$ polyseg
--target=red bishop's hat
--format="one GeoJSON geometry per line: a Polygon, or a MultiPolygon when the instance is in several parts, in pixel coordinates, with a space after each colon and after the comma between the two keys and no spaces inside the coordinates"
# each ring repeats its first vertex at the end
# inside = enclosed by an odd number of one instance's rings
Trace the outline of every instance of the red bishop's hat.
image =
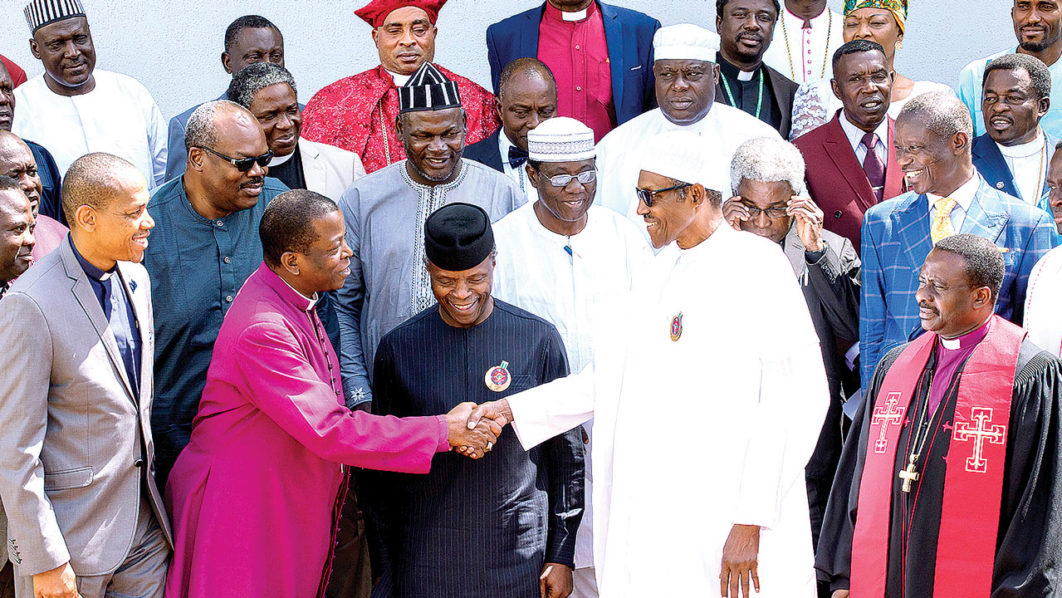
{"type": "Polygon", "coordinates": [[[424,10],[433,24],[437,21],[439,11],[448,0],[371,0],[367,5],[355,11],[356,15],[375,28],[380,27],[391,12],[404,7],[415,7],[424,10]]]}

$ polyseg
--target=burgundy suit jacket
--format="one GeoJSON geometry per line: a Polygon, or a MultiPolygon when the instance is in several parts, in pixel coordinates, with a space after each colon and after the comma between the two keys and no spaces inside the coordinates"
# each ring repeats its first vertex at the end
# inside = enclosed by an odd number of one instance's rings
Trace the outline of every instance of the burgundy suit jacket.
{"type": "MultiPolygon", "coordinates": [[[[809,196],[824,211],[824,228],[849,239],[858,252],[861,245],[861,229],[864,213],[878,201],[868,180],[839,122],[841,111],[834,118],[825,124],[797,138],[793,142],[801,152],[806,163],[806,180],[809,196]]],[[[884,140],[888,151],[883,199],[889,199],[904,193],[904,180],[896,159],[895,149],[893,145],[894,121],[888,117],[888,139],[884,140]]]]}

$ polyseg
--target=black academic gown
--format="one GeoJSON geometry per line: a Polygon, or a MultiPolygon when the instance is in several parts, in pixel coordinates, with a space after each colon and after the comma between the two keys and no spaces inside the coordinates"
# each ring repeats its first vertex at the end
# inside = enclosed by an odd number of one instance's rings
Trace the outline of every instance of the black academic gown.
{"type": "MultiPolygon", "coordinates": [[[[539,598],[539,577],[546,561],[573,566],[576,533],[584,507],[584,447],[578,428],[525,452],[510,426],[505,428],[494,448],[477,462],[452,452],[437,454],[427,476],[363,471],[359,492],[372,526],[373,563],[384,576],[372,595],[381,598],[539,598]]],[[[502,398],[567,375],[568,367],[563,341],[551,323],[496,299],[493,312],[481,325],[459,329],[442,322],[437,304],[410,319],[383,338],[374,359],[373,412],[401,417],[444,414],[462,401],[483,402],[502,398]],[[486,386],[485,373],[505,361],[513,381],[507,389],[497,393],[486,386]]]]}
{"type": "MultiPolygon", "coordinates": [[[[1059,487],[1062,482],[1062,444],[1060,406],[1062,399],[1062,363],[1026,340],[1019,352],[1008,435],[996,556],[993,572],[992,598],[1055,596],[1062,588],[1062,494],[1059,487]]],[[[943,495],[946,456],[951,434],[942,424],[952,422],[957,384],[953,384],[931,421],[936,437],[920,469],[921,477],[913,486],[909,498],[918,493],[917,509],[905,505],[898,472],[906,466],[901,449],[908,445],[916,417],[914,398],[899,438],[899,450],[893,470],[892,501],[886,592],[886,597],[931,598],[934,590],[934,574],[943,495]],[[908,519],[907,576],[901,577],[902,542],[901,527],[905,513],[908,519]]],[[[845,446],[827,509],[816,558],[820,579],[828,581],[834,590],[849,587],[852,539],[857,512],[858,485],[864,466],[869,421],[879,389],[888,370],[904,347],[898,347],[884,356],[872,379],[868,399],[859,411],[845,446]]],[[[923,405],[926,394],[916,398],[923,405]]]]}

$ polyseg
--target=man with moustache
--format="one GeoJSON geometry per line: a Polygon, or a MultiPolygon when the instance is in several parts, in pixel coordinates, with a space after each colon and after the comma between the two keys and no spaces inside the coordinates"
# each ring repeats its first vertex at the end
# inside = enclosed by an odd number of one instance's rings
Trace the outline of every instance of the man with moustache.
{"type": "MultiPolygon", "coordinates": [[[[225,73],[233,77],[248,65],[263,62],[284,66],[284,39],[277,26],[264,17],[257,15],[244,15],[234,20],[227,28],[224,35],[224,50],[219,57],[225,73]]],[[[187,155],[184,146],[185,131],[189,118],[200,103],[169,119],[168,130],[167,157],[165,180],[170,180],[182,174],[185,168],[187,155]]],[[[216,99],[234,100],[226,92],[216,99]]]]}
{"type": "Polygon", "coordinates": [[[134,165],[114,155],[94,153],[73,162],[63,182],[63,200],[73,228],[63,245],[18,278],[0,302],[0,344],[19,349],[5,352],[5,367],[0,370],[0,420],[5,424],[0,439],[0,499],[8,516],[7,553],[14,565],[16,597],[103,598],[107,596],[162,597],[172,543],[168,518],[153,476],[154,447],[148,419],[152,408],[154,331],[150,280],[140,263],[154,223],[147,210],[149,196],[146,181],[134,165]]]}
{"type": "Polygon", "coordinates": [[[866,210],[885,199],[897,196],[904,191],[902,171],[897,163],[894,142],[894,120],[888,116],[893,78],[881,46],[869,40],[854,40],[841,46],[833,55],[833,78],[830,83],[836,97],[841,100],[842,108],[830,121],[797,138],[793,142],[801,152],[807,165],[807,192],[824,213],[826,229],[852,241],[858,253],[862,223],[866,210]]]}
{"type": "Polygon", "coordinates": [[[878,364],[841,458],[815,565],[833,589],[833,598],[868,596],[904,596],[914,598],[949,596],[1009,596],[1027,598],[1057,595],[1062,585],[1062,575],[1054,565],[1062,555],[1058,494],[1062,479],[1058,430],[1062,420],[1062,362],[1031,342],[1024,330],[999,316],[993,304],[1004,281],[1006,256],[993,241],[974,234],[959,234],[939,240],[918,272],[917,302],[923,335],[890,351],[878,364]]]}
{"type": "Polygon", "coordinates": [[[973,167],[970,148],[973,128],[969,112],[957,98],[939,91],[911,98],[896,122],[895,141],[898,162],[912,191],[876,205],[867,211],[862,230],[862,292],[860,306],[860,354],[863,390],[867,389],[879,360],[890,350],[923,334],[915,292],[919,288],[918,270],[936,242],[958,232],[977,234],[994,242],[1004,255],[1006,271],[994,303],[996,312],[1005,319],[1021,323],[1030,271],[1039,259],[1053,247],[1055,231],[1048,213],[990,187],[973,167]]]}
{"type": "Polygon", "coordinates": [[[462,158],[467,129],[467,116],[462,106],[459,88],[431,63],[424,63],[399,91],[400,111],[397,123],[406,159],[355,181],[340,199],[352,252],[351,274],[338,294],[337,312],[341,334],[340,360],[346,399],[351,407],[371,400],[370,373],[376,348],[383,334],[435,303],[426,266],[422,262],[424,221],[438,208],[457,201],[482,207],[496,221],[526,201],[514,183],[505,175],[479,163],[462,158]]]}
{"type": "MultiPolygon", "coordinates": [[[[526,204],[493,225],[498,247],[492,296],[540,316],[555,325],[563,338],[571,372],[579,372],[592,363],[595,350],[595,329],[601,325],[599,305],[629,292],[651,261],[651,252],[632,222],[609,209],[592,205],[597,185],[593,130],[572,118],[560,117],[548,120],[526,134],[529,154],[526,176],[537,190],[535,202],[526,204]]],[[[575,544],[574,598],[597,598],[593,553],[592,512],[589,508],[592,494],[592,478],[588,467],[585,483],[586,505],[575,544]]],[[[588,452],[592,449],[591,425],[584,425],[580,434],[588,452]]]]}
{"type": "Polygon", "coordinates": [[[345,406],[336,353],[326,337],[316,309],[319,292],[337,289],[349,273],[350,249],[344,240],[345,226],[337,205],[324,196],[304,189],[282,193],[264,211],[259,229],[264,260],[247,281],[221,326],[191,440],[173,471],[167,497],[174,514],[176,547],[165,593],[170,598],[257,597],[279,595],[295,597],[321,596],[331,570],[334,533],[351,466],[419,474],[429,473],[434,454],[465,446],[474,459],[482,456],[503,431],[494,421],[473,430],[464,425],[474,404],[463,402],[444,415],[396,419],[349,411],[345,406]]]}
{"type": "Polygon", "coordinates": [[[592,366],[577,374],[479,406],[469,423],[478,424],[480,415],[509,421],[525,449],[593,419],[594,553],[601,596],[749,596],[753,587],[765,598],[811,598],[816,595],[804,468],[813,450],[830,396],[814,330],[787,259],[773,242],[728,227],[721,212],[722,194],[701,184],[707,152],[718,151],[689,131],[672,131],[648,140],[638,181],[639,209],[655,247],[664,249],[627,299],[594,306],[603,312],[592,366]],[[666,451],[679,457],[668,458],[646,444],[647,401],[670,413],[666,451]]]}
{"type": "Polygon", "coordinates": [[[95,68],[96,54],[89,25],[80,0],[31,0],[26,5],[24,12],[31,31],[30,50],[42,63],[45,72],[15,89],[15,95],[21,107],[14,119],[13,132],[43,145],[51,150],[62,176],[75,159],[90,152],[107,152],[123,158],[134,164],[145,177],[151,189],[164,183],[166,160],[166,122],[147,89],[137,81],[125,75],[95,68]]]}
{"type": "Polygon", "coordinates": [[[262,261],[262,249],[256,233],[264,209],[274,197],[287,190],[280,182],[266,176],[272,155],[258,121],[245,108],[225,100],[204,103],[191,115],[186,132],[187,169],[184,174],[160,187],[152,195],[152,212],[156,220],[155,234],[144,260],[153,285],[156,330],[155,377],[157,392],[151,423],[158,443],[158,481],[163,488],[176,457],[188,441],[216,339],[224,317],[243,284],[262,261]]]}
{"type": "Polygon", "coordinates": [[[959,96],[973,117],[975,135],[980,136],[987,132],[983,109],[983,90],[985,69],[990,62],[1004,55],[1014,53],[1026,54],[1039,59],[1047,66],[1051,73],[1052,91],[1050,107],[1040,122],[1044,131],[1056,138],[1062,138],[1062,62],[1058,61],[1062,53],[1062,3],[1058,0],[1012,0],[1011,17],[1015,36],[1018,42],[1018,46],[972,62],[960,71],[958,88],[959,96]]]}
{"type": "Polygon", "coordinates": [[[536,187],[529,183],[525,168],[528,157],[528,133],[541,123],[557,114],[557,86],[552,74],[545,64],[535,58],[519,58],[509,63],[502,72],[499,82],[499,95],[496,101],[496,109],[502,124],[491,136],[465,148],[464,157],[484,164],[502,172],[514,180],[530,203],[538,199],[536,187]]]}
{"type": "Polygon", "coordinates": [[[985,68],[982,107],[987,133],[974,139],[972,151],[974,165],[989,184],[1009,195],[1037,206],[1044,194],[1047,171],[1057,140],[1043,131],[1040,122],[1050,108],[1051,74],[1047,67],[1037,58],[1024,54],[1008,54],[994,60],[985,68]]]}
{"type": "MultiPolygon", "coordinates": [[[[583,509],[583,447],[581,430],[576,428],[526,452],[511,432],[501,433],[485,459],[471,467],[459,456],[441,455],[434,458],[432,472],[422,477],[376,474],[366,484],[366,499],[374,516],[379,544],[376,556],[384,576],[372,594],[378,598],[416,598],[426,596],[460,596],[470,598],[566,598],[571,594],[576,535],[583,509]]],[[[495,298],[491,294],[495,256],[494,237],[487,213],[475,205],[457,203],[444,206],[429,217],[424,226],[424,257],[437,303],[391,331],[381,340],[374,366],[373,413],[404,417],[428,415],[449,410],[459,401],[483,402],[543,384],[568,374],[568,364],[560,335],[551,323],[495,298]]]]}
{"type": "MultiPolygon", "coordinates": [[[[1062,303],[1062,247],[1056,247],[1037,263],[1030,276],[1023,325],[1029,332],[1029,340],[1054,355],[1062,357],[1062,318],[1058,317],[1059,307],[1062,303]]],[[[1052,214],[1058,233],[1062,236],[1062,152],[1055,151],[1050,163],[1046,180],[1047,192],[1041,205],[1052,214]]]]}
{"type": "Polygon", "coordinates": [[[777,0],[716,0],[716,28],[720,36],[720,48],[716,61],[720,70],[715,95],[721,103],[735,107],[770,125],[778,131],[783,139],[788,139],[791,125],[792,104],[798,85],[784,75],[763,63],[763,55],[771,44],[774,28],[778,20],[780,7],[777,0]]]}
{"type": "Polygon", "coordinates": [[[763,57],[764,62],[798,84],[831,78],[831,66],[830,57],[844,43],[843,34],[844,17],[828,8],[826,0],[784,0],[783,9],[777,23],[773,42],[767,49],[763,57]]]}
{"type": "MultiPolygon", "coordinates": [[[[399,91],[422,65],[434,61],[438,14],[447,0],[372,0],[354,13],[372,27],[372,38],[379,53],[380,65],[362,73],[341,79],[321,89],[308,103],[305,112],[304,136],[308,139],[342,148],[358,155],[369,173],[405,159],[403,144],[396,128],[396,119],[401,112],[399,91]]],[[[498,128],[494,96],[476,83],[434,64],[459,90],[467,120],[466,133],[469,144],[485,139],[498,128]]]]}
{"type": "Polygon", "coordinates": [[[598,203],[632,219],[640,229],[644,224],[637,212],[638,202],[635,192],[643,151],[647,140],[666,131],[685,130],[700,136],[705,146],[715,146],[717,151],[706,152],[709,159],[699,163],[706,169],[701,178],[711,189],[726,189],[729,185],[729,167],[732,154],[742,142],[757,137],[778,135],[772,127],[738,109],[715,102],[715,89],[718,82],[719,68],[715,63],[719,49],[719,36],[696,25],[683,24],[660,28],[654,36],[655,61],[653,65],[658,107],[614,129],[597,147],[597,165],[600,173],[598,203]]]}
{"type": "Polygon", "coordinates": [[[597,142],[614,128],[654,107],[653,55],[652,36],[661,26],[658,20],[640,12],[594,0],[549,0],[487,27],[486,40],[493,87],[496,93],[501,94],[501,73],[511,61],[525,57],[536,57],[548,66],[558,82],[558,114],[576,119],[593,128],[597,142]]]}
{"type": "MultiPolygon", "coordinates": [[[[37,211],[59,222],[65,223],[65,214],[63,214],[60,199],[60,185],[61,181],[55,161],[50,152],[38,144],[22,139],[32,152],[36,174],[42,185],[40,201],[37,211]]],[[[0,131],[11,131],[14,117],[16,100],[10,73],[0,64],[0,131]]]]}
{"type": "Polygon", "coordinates": [[[42,185],[31,149],[23,140],[9,131],[0,129],[0,175],[7,176],[17,181],[26,198],[29,200],[34,218],[34,235],[36,239],[33,249],[32,256],[34,262],[38,261],[46,255],[59,247],[69,231],[66,227],[55,220],[39,212],[42,201],[42,185]]]}

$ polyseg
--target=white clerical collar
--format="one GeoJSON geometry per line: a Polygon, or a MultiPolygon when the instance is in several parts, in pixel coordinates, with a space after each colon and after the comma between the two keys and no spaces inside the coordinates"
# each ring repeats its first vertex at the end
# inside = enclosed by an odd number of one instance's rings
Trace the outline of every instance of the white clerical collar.
{"type": "Polygon", "coordinates": [[[303,294],[290,285],[284,278],[278,275],[281,281],[301,297],[305,298],[309,303],[305,310],[307,312],[314,308],[319,299],[319,295],[315,292],[312,297],[308,297],[303,294]]]}
{"type": "MultiPolygon", "coordinates": [[[[955,201],[962,208],[964,212],[968,212],[980,183],[979,177],[975,175],[953,192],[947,196],[955,201]]],[[[931,211],[935,206],[935,202],[945,196],[943,196],[927,193],[927,198],[931,211]]]]}
{"type": "Polygon", "coordinates": [[[567,22],[571,22],[580,21],[586,19],[588,13],[588,9],[584,9],[580,11],[561,11],[561,15],[563,20],[567,22]]]}
{"type": "Polygon", "coordinates": [[[284,156],[280,156],[274,155],[270,162],[268,166],[273,167],[281,165],[285,163],[291,159],[295,154],[294,149],[292,152],[284,156]]]}
{"type": "Polygon", "coordinates": [[[1036,138],[1031,142],[1009,146],[1005,146],[998,143],[996,144],[1002,154],[1007,157],[1012,158],[1028,158],[1042,153],[1044,145],[1046,141],[1041,129],[1038,126],[1036,138]]]}
{"type": "MultiPolygon", "coordinates": [[[[829,14],[830,10],[828,6],[824,6],[824,8],[820,14],[810,19],[811,27],[814,31],[823,20],[824,19],[829,19],[829,14]]],[[[783,18],[787,17],[792,21],[798,24],[802,27],[805,20],[801,17],[792,13],[786,6],[783,10],[783,18]]]]}
{"type": "Polygon", "coordinates": [[[737,79],[740,81],[750,81],[755,73],[755,71],[744,71],[739,69],[738,72],[737,79]]]}
{"type": "Polygon", "coordinates": [[[391,70],[383,69],[387,72],[392,76],[394,82],[397,87],[401,87],[405,85],[411,77],[411,75],[404,75],[390,71],[391,70]]]}
{"type": "MultiPolygon", "coordinates": [[[[839,120],[841,126],[849,141],[853,148],[857,147],[861,142],[866,132],[859,128],[849,121],[843,109],[842,108],[839,120]]],[[[888,118],[886,117],[874,131],[878,138],[879,142],[888,147],[888,118]]]]}

